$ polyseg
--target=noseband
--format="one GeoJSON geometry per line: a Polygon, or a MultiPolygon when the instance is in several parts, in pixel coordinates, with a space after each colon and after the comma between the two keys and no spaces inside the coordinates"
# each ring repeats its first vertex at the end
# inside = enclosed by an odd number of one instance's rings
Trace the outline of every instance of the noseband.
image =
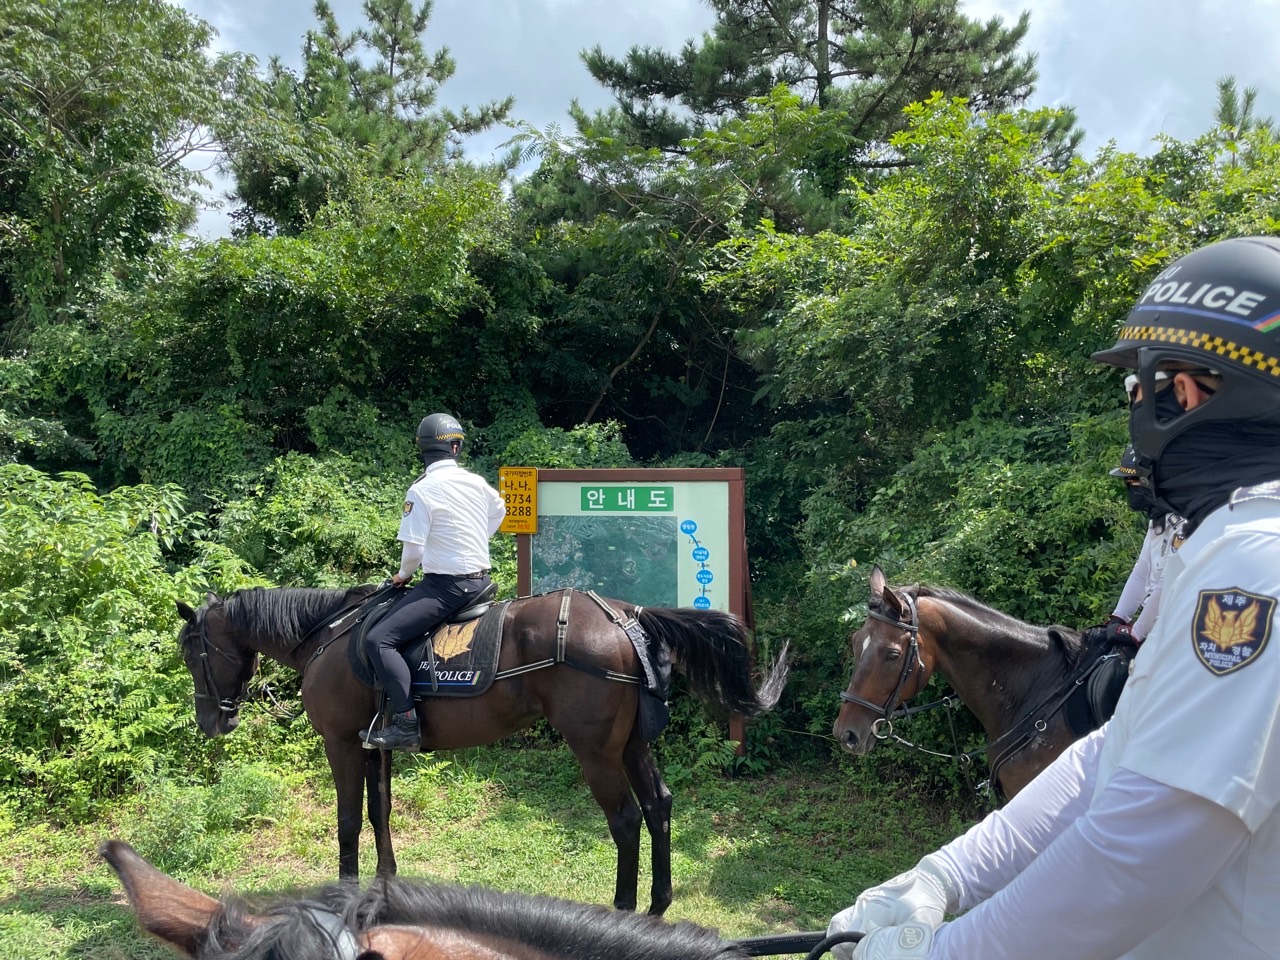
{"type": "Polygon", "coordinates": [[[908,595],[904,597],[911,618],[909,623],[895,617],[891,618],[869,608],[867,617],[896,626],[908,634],[908,644],[904,665],[896,687],[884,704],[877,704],[845,691],[840,692],[840,700],[864,706],[880,714],[873,726],[873,733],[881,724],[890,724],[896,711],[900,713],[904,690],[918,663],[922,671],[924,666],[919,653],[919,622],[917,605],[914,598],[908,595]]]}
{"type": "Polygon", "coordinates": [[[211,651],[217,653],[232,663],[239,663],[233,656],[212,643],[208,636],[205,616],[200,616],[199,621],[199,637],[201,644],[200,662],[203,677],[208,693],[203,694],[197,691],[194,696],[196,700],[213,700],[217,702],[219,710],[224,713],[235,713],[248,697],[247,685],[245,692],[233,698],[222,698],[218,697],[209,656],[211,651]]]}

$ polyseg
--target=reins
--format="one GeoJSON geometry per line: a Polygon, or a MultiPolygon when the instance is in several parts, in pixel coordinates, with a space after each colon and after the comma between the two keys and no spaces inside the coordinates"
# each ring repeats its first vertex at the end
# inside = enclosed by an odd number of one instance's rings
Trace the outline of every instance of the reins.
{"type": "MultiPolygon", "coordinates": [[[[829,952],[833,946],[842,943],[856,943],[865,936],[860,932],[842,931],[829,935],[824,931],[814,931],[769,935],[730,941],[733,946],[750,957],[771,956],[805,953],[807,960],[817,960],[829,952]]],[[[333,960],[355,960],[359,953],[358,941],[353,930],[339,914],[324,907],[308,905],[303,908],[303,913],[312,924],[325,935],[331,946],[333,960]]]]}

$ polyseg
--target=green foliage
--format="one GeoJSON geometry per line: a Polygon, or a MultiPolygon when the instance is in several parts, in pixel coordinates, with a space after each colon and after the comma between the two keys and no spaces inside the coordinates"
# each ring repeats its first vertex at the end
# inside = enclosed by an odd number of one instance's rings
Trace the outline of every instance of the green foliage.
{"type": "Polygon", "coordinates": [[[0,248],[0,329],[15,322],[25,334],[34,323],[69,320],[108,270],[126,272],[164,235],[191,219],[195,174],[180,162],[210,145],[216,128],[230,125],[254,104],[253,90],[243,55],[210,55],[211,28],[176,7],[161,0],[9,0],[0,16],[0,248]]]}
{"type": "Polygon", "coordinates": [[[620,425],[614,422],[581,425],[572,429],[536,427],[526,430],[506,445],[500,456],[501,464],[534,466],[541,469],[564,468],[604,468],[625,467],[634,465],[623,439],[620,425]]]}
{"type": "Polygon", "coordinates": [[[182,785],[170,779],[152,779],[142,785],[144,800],[138,804],[139,809],[130,817],[132,828],[129,842],[163,871],[180,876],[196,871],[222,871],[239,860],[243,846],[251,845],[253,832],[290,815],[291,795],[289,779],[265,765],[240,762],[225,765],[214,783],[207,785],[182,785]]]}
{"type": "Polygon", "coordinates": [[[381,580],[397,559],[393,550],[403,494],[413,477],[408,472],[379,477],[368,467],[337,455],[322,459],[296,454],[277,459],[241,493],[220,506],[217,540],[278,585],[340,587],[381,580]]]}
{"type": "Polygon", "coordinates": [[[194,518],[184,511],[178,491],[171,487],[121,488],[99,497],[83,476],[65,475],[55,480],[23,466],[0,466],[0,740],[0,785],[29,810],[79,817],[90,814],[102,800],[168,768],[177,755],[199,756],[189,721],[190,680],[177,654],[175,598],[194,592],[201,576],[196,566],[172,575],[166,568],[163,550],[189,534],[194,518]]]}
{"type": "Polygon", "coordinates": [[[472,250],[502,243],[503,212],[495,185],[459,175],[431,181],[362,181],[352,187],[350,199],[323,209],[315,226],[299,237],[251,238],[169,251],[155,285],[138,293],[124,292],[103,303],[101,323],[91,330],[51,330],[42,335],[42,363],[66,404],[84,410],[110,477],[175,481],[204,494],[265,467],[277,453],[338,451],[398,465],[402,434],[385,423],[414,423],[426,407],[474,408],[486,387],[505,396],[512,382],[506,358],[472,348],[481,331],[453,320],[461,305],[479,298],[466,263],[472,250]]]}
{"type": "Polygon", "coordinates": [[[40,415],[38,376],[35,367],[24,358],[0,358],[0,464],[23,461],[37,464],[87,458],[91,453],[88,445],[69,434],[64,424],[57,419],[40,415]]]}
{"type": "MultiPolygon", "coordinates": [[[[190,680],[173,650],[174,602],[255,582],[339,586],[380,578],[393,560],[401,494],[416,468],[408,438],[423,413],[448,409],[467,424],[469,462],[492,480],[498,466],[736,465],[748,473],[747,526],[761,649],[793,639],[798,661],[781,711],[755,724],[743,758],[693,706],[679,705],[662,747],[678,784],[709,785],[723,771],[756,773],[791,757],[821,759],[847,669],[846,635],[864,614],[867,566],[879,561],[892,579],[952,584],[1029,621],[1086,625],[1108,611],[1136,551],[1142,527],[1105,474],[1124,443],[1123,398],[1088,356],[1107,342],[1147,280],[1173,258],[1213,238],[1280,231],[1280,148],[1247,90],[1223,84],[1217,128],[1190,142],[1162,139],[1146,158],[1105,147],[1092,158],[1071,156],[1070,111],[1000,111],[1023,97],[1034,74],[1018,48],[1025,25],[973,24],[947,0],[913,3],[716,0],[717,28],[678,56],[636,50],[624,61],[587,57],[622,105],[600,116],[573,109],[574,135],[523,133],[539,171],[504,193],[497,174],[442,160],[465,132],[498,119],[505,104],[450,116],[432,103],[453,62],[422,45],[429,7],[391,0],[366,4],[367,28],[346,34],[321,2],[300,78],[273,64],[264,82],[238,56],[213,57],[207,27],[160,3],[12,0],[0,31],[0,269],[0,543],[0,808],[82,818],[138,784],[168,782],[165,804],[187,815],[186,785],[254,756],[284,767],[314,763],[319,748],[295,714],[297,677],[270,666],[255,680],[238,736],[207,744],[190,730],[190,680]],[[224,146],[247,208],[236,239],[174,246],[192,183],[176,159],[196,125],[224,146]],[[922,43],[921,58],[904,65],[897,40],[922,43]],[[692,108],[694,127],[663,109],[672,102],[692,108]]],[[[960,799],[956,769],[885,749],[846,776],[869,791],[877,781],[960,799]]],[[[492,549],[503,592],[514,590],[514,543],[501,537],[492,549]]],[[[943,716],[927,716],[912,736],[937,748],[951,737],[943,716]]],[[[426,805],[448,772],[423,771],[417,786],[426,805]]],[[[208,848],[183,839],[185,863],[207,863],[208,848]]],[[[520,742],[540,750],[549,738],[537,731],[520,742]]]]}

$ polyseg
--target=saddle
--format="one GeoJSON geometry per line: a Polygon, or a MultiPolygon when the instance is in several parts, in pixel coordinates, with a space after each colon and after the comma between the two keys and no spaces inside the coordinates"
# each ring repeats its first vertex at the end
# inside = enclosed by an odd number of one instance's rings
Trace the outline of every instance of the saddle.
{"type": "Polygon", "coordinates": [[[1071,694],[1064,707],[1064,717],[1071,732],[1077,736],[1082,736],[1100,727],[1112,716],[1128,676],[1133,653],[1132,647],[1113,645],[1103,650],[1098,654],[1096,663],[1090,667],[1075,692],[1071,694]]]}
{"type": "MultiPolygon", "coordinates": [[[[452,614],[429,634],[419,638],[400,651],[411,668],[411,694],[416,699],[427,697],[473,697],[486,692],[495,677],[500,651],[503,621],[510,602],[493,603],[498,585],[490,583],[470,605],[452,614]]],[[[381,591],[370,597],[355,623],[349,651],[350,664],[358,679],[368,687],[378,688],[376,676],[364,652],[363,639],[374,625],[395,608],[405,595],[405,591],[396,590],[388,596],[381,591]]]]}

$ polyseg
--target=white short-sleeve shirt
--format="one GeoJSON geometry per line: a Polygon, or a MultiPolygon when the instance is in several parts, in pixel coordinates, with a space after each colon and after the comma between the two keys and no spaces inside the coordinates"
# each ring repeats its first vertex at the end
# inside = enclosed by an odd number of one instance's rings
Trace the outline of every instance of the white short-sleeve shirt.
{"type": "Polygon", "coordinates": [[[425,573],[460,575],[486,570],[490,567],[489,540],[505,516],[505,504],[501,497],[483,478],[461,467],[452,459],[433,462],[410,487],[406,495],[398,538],[401,542],[422,545],[424,549],[422,568],[425,573]]]}
{"type": "Polygon", "coordinates": [[[1119,767],[1204,798],[1238,816],[1252,834],[1245,849],[1176,921],[1125,955],[1132,958],[1219,957],[1246,960],[1280,955],[1280,684],[1280,610],[1280,481],[1237,491],[1227,505],[1213,512],[1167,561],[1161,614],[1135,662],[1101,752],[1097,782],[1099,791],[1119,767]]]}

